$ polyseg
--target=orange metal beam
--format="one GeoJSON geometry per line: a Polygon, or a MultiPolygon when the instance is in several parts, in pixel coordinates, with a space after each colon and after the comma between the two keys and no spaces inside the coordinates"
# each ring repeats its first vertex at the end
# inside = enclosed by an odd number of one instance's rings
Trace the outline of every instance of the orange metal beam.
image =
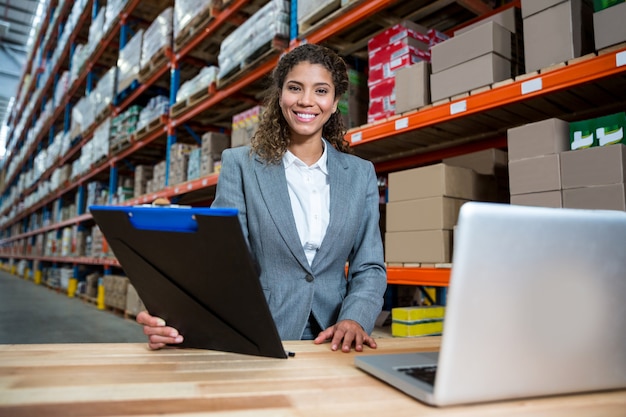
{"type": "Polygon", "coordinates": [[[387,267],[387,284],[408,285],[441,286],[448,286],[451,269],[449,268],[433,268],[411,267],[387,267]]]}
{"type": "Polygon", "coordinates": [[[482,112],[486,110],[544,95],[588,82],[618,74],[626,71],[626,65],[618,65],[618,59],[621,63],[626,59],[623,55],[626,51],[625,47],[624,49],[602,55],[541,74],[522,79],[473,95],[429,108],[420,110],[405,116],[396,116],[391,120],[351,130],[347,135],[347,139],[355,146],[365,143],[383,139],[398,133],[417,130],[421,128],[473,114],[482,112]],[[397,120],[407,118],[406,123],[398,124],[397,120]],[[455,108],[461,108],[463,111],[456,111],[455,108]],[[403,126],[397,129],[397,125],[403,126]]]}
{"type": "Polygon", "coordinates": [[[200,35],[195,36],[193,40],[184,46],[181,50],[176,53],[175,58],[177,62],[213,33],[223,24],[233,18],[235,13],[239,11],[248,1],[246,0],[236,0],[227,6],[217,14],[213,20],[211,20],[209,25],[204,29],[200,35]]]}
{"type": "Polygon", "coordinates": [[[346,13],[336,19],[336,20],[329,22],[319,29],[313,32],[306,37],[306,41],[310,43],[317,43],[322,42],[334,35],[348,28],[354,24],[377,13],[387,7],[397,2],[397,0],[366,0],[350,9],[350,13],[346,13]]]}

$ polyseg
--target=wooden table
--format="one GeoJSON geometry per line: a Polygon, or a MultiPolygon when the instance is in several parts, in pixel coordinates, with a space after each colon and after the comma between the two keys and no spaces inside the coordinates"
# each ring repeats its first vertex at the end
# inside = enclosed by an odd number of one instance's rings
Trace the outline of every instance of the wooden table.
{"type": "MultiPolygon", "coordinates": [[[[0,345],[0,416],[20,417],[25,416],[140,416],[150,415],[263,417],[302,416],[320,417],[357,415],[378,417],[393,416],[535,416],[626,416],[626,390],[439,409],[427,406],[401,393],[355,368],[353,363],[356,353],[331,352],[328,344],[320,345],[299,341],[284,343],[287,349],[296,352],[296,357],[285,360],[190,349],[169,349],[151,352],[144,344],[80,344],[0,345]]],[[[380,338],[377,351],[367,350],[364,354],[415,351],[437,350],[441,341],[438,337],[413,339],[380,338]]]]}

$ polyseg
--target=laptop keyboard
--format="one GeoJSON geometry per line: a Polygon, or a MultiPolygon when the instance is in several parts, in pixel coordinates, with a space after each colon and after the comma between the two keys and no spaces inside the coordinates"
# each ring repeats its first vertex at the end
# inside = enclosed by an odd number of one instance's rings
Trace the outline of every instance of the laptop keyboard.
{"type": "Polygon", "coordinates": [[[398,368],[398,371],[402,372],[410,376],[434,386],[435,379],[436,375],[437,366],[420,366],[416,367],[410,367],[398,368]]]}

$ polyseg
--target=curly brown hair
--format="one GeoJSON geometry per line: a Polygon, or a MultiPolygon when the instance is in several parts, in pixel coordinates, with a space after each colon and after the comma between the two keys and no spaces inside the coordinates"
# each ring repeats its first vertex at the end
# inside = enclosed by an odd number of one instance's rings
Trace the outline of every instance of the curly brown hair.
{"type": "MultiPolygon", "coordinates": [[[[302,62],[308,62],[312,64],[319,64],[326,68],[331,74],[335,90],[335,98],[340,97],[347,91],[349,84],[346,64],[343,59],[330,49],[320,45],[312,44],[304,44],[299,46],[282,56],[272,74],[272,83],[267,91],[264,102],[264,107],[259,126],[251,141],[251,151],[255,153],[268,163],[279,164],[290,143],[290,128],[282,113],[279,103],[282,87],[287,75],[294,67],[302,62]]],[[[351,153],[349,143],[345,138],[346,131],[339,109],[337,109],[325,124],[322,131],[322,136],[338,150],[345,153],[351,153]]]]}

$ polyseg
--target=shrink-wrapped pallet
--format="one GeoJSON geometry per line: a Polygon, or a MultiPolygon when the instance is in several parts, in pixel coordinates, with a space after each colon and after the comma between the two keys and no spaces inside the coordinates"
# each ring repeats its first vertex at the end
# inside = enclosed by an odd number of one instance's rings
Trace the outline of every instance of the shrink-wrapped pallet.
{"type": "Polygon", "coordinates": [[[107,157],[109,153],[109,146],[110,136],[111,122],[110,118],[107,118],[95,129],[91,143],[92,143],[91,164],[95,163],[102,159],[107,157]]]}
{"type": "Polygon", "coordinates": [[[59,107],[62,103],[62,100],[66,97],[67,91],[69,87],[70,81],[70,74],[68,71],[64,71],[59,78],[55,86],[53,102],[55,108],[59,107]]]}
{"type": "Polygon", "coordinates": [[[143,38],[142,47],[140,67],[142,68],[146,67],[155,54],[165,47],[171,47],[172,43],[172,35],[173,31],[172,26],[173,7],[168,7],[156,17],[149,27],[145,30],[143,38]]]}
{"type": "Polygon", "coordinates": [[[87,47],[90,56],[102,39],[104,34],[104,25],[106,9],[106,5],[99,10],[96,16],[93,20],[89,28],[88,43],[88,47],[87,47]]]}
{"type": "Polygon", "coordinates": [[[197,75],[182,84],[177,92],[176,101],[178,103],[183,101],[195,93],[203,89],[207,89],[213,83],[217,81],[217,76],[220,68],[213,66],[209,66],[201,69],[197,75]]]}
{"type": "Polygon", "coordinates": [[[84,65],[86,61],[89,56],[89,50],[86,44],[77,44],[72,55],[71,60],[70,79],[70,83],[74,82],[84,71],[84,65]]]}
{"type": "Polygon", "coordinates": [[[289,1],[279,0],[271,0],[223,40],[218,57],[219,70],[218,80],[235,71],[249,59],[252,55],[277,37],[289,38],[289,25],[290,5],[289,1]]]}
{"type": "Polygon", "coordinates": [[[96,118],[106,111],[108,107],[113,101],[115,94],[115,90],[117,75],[117,67],[113,66],[106,72],[98,82],[96,87],[90,95],[91,100],[94,107],[93,111],[96,118]]]}
{"type": "Polygon", "coordinates": [[[143,29],[139,29],[122,50],[120,50],[117,63],[118,69],[117,93],[121,93],[126,89],[132,85],[133,81],[137,80],[141,65],[141,55],[144,31],[143,29]]]}
{"type": "Polygon", "coordinates": [[[202,14],[211,7],[215,0],[176,0],[175,3],[173,13],[173,33],[174,39],[178,38],[181,31],[190,24],[194,17],[202,14]]]}
{"type": "Polygon", "coordinates": [[[139,118],[137,122],[137,130],[141,129],[160,116],[168,113],[169,109],[169,98],[165,96],[155,96],[150,99],[145,107],[141,110],[139,114],[139,118]]]}
{"type": "Polygon", "coordinates": [[[122,11],[125,7],[129,0],[108,0],[105,12],[103,27],[103,32],[107,33],[113,28],[114,24],[119,17],[122,11]]]}

